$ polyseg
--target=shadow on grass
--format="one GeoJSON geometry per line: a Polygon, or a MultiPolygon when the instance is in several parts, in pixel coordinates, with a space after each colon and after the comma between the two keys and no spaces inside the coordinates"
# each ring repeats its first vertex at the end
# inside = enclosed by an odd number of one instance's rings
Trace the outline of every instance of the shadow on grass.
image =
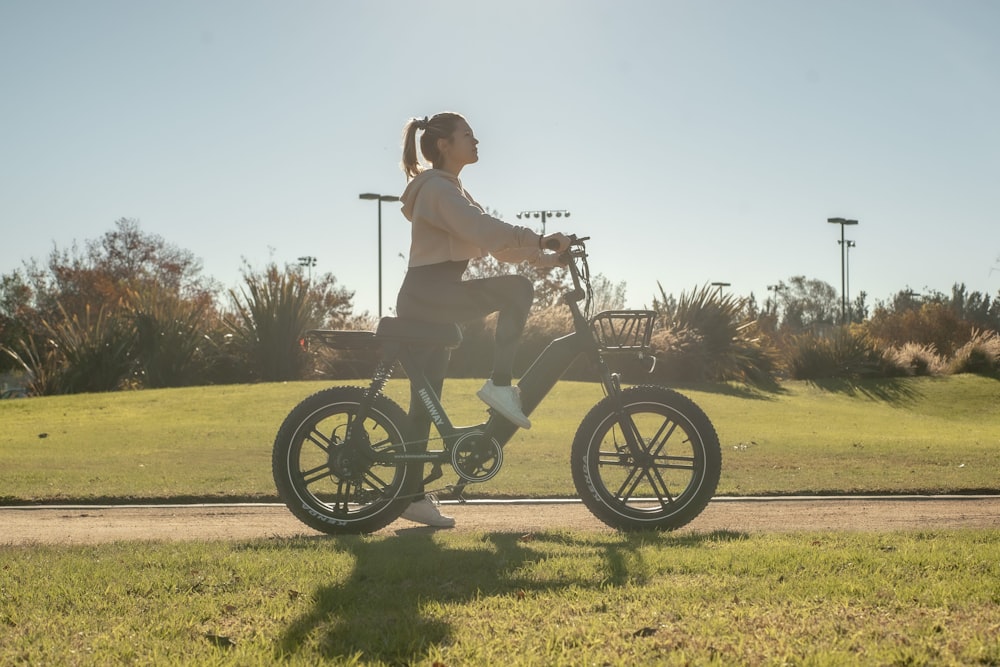
{"type": "Polygon", "coordinates": [[[777,395],[789,394],[788,390],[776,383],[764,387],[738,383],[692,383],[668,384],[668,386],[681,392],[688,390],[720,395],[743,399],[768,401],[774,400],[777,395]]]}
{"type": "Polygon", "coordinates": [[[910,378],[866,379],[860,380],[841,378],[829,378],[807,381],[812,385],[822,390],[834,393],[841,393],[851,396],[862,396],[892,404],[900,405],[912,402],[924,396],[917,388],[917,383],[910,378]]]}
{"type": "Polygon", "coordinates": [[[302,652],[319,654],[328,659],[379,661],[391,664],[414,664],[427,658],[430,650],[455,640],[451,614],[461,613],[459,606],[477,600],[510,614],[506,607],[534,594],[571,589],[600,589],[644,582],[650,573],[643,563],[640,548],[657,544],[672,548],[698,547],[706,542],[742,540],[748,536],[731,531],[675,536],[655,533],[586,537],[552,531],[527,535],[493,533],[458,541],[454,546],[436,538],[432,529],[399,530],[395,537],[321,537],[287,541],[292,549],[297,542],[314,546],[313,539],[329,543],[329,548],[351,553],[355,567],[346,580],[317,588],[312,594],[313,606],[308,612],[290,622],[278,645],[278,659],[302,652]],[[572,553],[597,554],[603,562],[596,576],[592,567],[534,567],[552,557],[564,545],[572,553]],[[458,604],[458,611],[448,608],[458,604]]]}

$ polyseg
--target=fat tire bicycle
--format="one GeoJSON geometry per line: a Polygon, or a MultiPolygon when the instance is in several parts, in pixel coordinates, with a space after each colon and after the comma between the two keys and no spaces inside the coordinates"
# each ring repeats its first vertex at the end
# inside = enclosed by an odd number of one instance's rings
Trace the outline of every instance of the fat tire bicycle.
{"type": "MultiPolygon", "coordinates": [[[[490,480],[501,470],[505,446],[519,428],[489,408],[487,421],[473,426],[454,426],[416,359],[416,350],[428,346],[458,347],[463,337],[457,324],[444,325],[385,316],[374,331],[312,330],[306,336],[334,349],[378,350],[379,360],[369,386],[329,387],[306,398],[290,412],[280,427],[273,446],[272,471],[279,496],[294,516],[313,529],[332,534],[373,532],[395,521],[418,495],[425,464],[432,464],[424,485],[439,479],[448,463],[459,478],[448,490],[461,501],[466,485],[490,480]],[[407,412],[382,392],[397,365],[404,369],[440,437],[441,449],[430,449],[428,440],[412,436],[407,412]]],[[[625,353],[648,358],[650,338],[656,313],[648,310],[613,310],[590,315],[592,300],[586,238],[573,238],[561,257],[573,281],[561,300],[572,314],[574,332],[550,342],[518,382],[524,414],[529,415],[579,357],[585,357],[606,394],[582,419],[571,445],[570,460],[574,485],[585,506],[599,519],[616,530],[674,530],[690,522],[705,508],[716,490],[721,470],[721,449],[715,429],[706,414],[689,398],[665,386],[646,384],[623,388],[619,373],[612,372],[606,357],[625,353]]]]}

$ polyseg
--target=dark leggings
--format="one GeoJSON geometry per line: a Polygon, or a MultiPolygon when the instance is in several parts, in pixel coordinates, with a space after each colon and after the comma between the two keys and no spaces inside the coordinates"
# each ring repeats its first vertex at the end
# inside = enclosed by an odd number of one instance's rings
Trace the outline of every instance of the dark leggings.
{"type": "MultiPolygon", "coordinates": [[[[496,312],[498,316],[495,337],[493,372],[491,376],[496,384],[510,384],[514,358],[533,301],[533,285],[529,279],[517,274],[462,281],[462,277],[468,265],[467,260],[408,268],[397,299],[397,316],[438,323],[457,323],[475,320],[496,312]]],[[[417,351],[417,361],[437,395],[441,396],[449,358],[449,351],[442,347],[427,347],[417,351]]],[[[430,434],[431,420],[411,384],[409,415],[413,438],[421,441],[424,450],[430,434]]]]}

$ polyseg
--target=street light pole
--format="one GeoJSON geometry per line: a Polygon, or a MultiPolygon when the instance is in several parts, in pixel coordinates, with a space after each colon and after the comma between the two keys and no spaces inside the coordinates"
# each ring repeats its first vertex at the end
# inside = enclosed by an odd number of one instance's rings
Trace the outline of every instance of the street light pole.
{"type": "Polygon", "coordinates": [[[382,221],[382,202],[395,202],[400,200],[398,196],[373,193],[361,193],[358,198],[365,200],[374,200],[378,202],[378,311],[380,320],[382,316],[382,221]]]}
{"type": "Polygon", "coordinates": [[[856,242],[852,240],[845,240],[846,247],[845,278],[845,297],[847,304],[847,315],[848,323],[851,323],[853,315],[850,299],[850,250],[856,246],[856,242]]]}
{"type": "Polygon", "coordinates": [[[858,225],[858,220],[847,219],[839,217],[827,218],[827,223],[837,224],[841,225],[841,238],[840,242],[841,248],[841,261],[842,287],[841,292],[842,312],[841,323],[843,324],[846,319],[846,242],[844,236],[844,227],[848,225],[858,225]]]}
{"type": "Polygon", "coordinates": [[[546,222],[549,217],[570,217],[570,211],[564,210],[533,210],[531,211],[522,211],[516,214],[517,218],[531,218],[529,217],[541,218],[541,235],[545,236],[546,222]]]}

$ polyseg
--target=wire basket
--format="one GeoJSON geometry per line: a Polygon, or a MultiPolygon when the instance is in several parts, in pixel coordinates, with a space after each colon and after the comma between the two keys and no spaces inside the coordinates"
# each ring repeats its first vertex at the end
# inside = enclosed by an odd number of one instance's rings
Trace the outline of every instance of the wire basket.
{"type": "Polygon", "coordinates": [[[621,310],[619,311],[604,311],[594,316],[591,320],[591,328],[598,343],[603,351],[614,352],[640,352],[648,350],[656,315],[656,311],[640,310],[621,310]]]}

